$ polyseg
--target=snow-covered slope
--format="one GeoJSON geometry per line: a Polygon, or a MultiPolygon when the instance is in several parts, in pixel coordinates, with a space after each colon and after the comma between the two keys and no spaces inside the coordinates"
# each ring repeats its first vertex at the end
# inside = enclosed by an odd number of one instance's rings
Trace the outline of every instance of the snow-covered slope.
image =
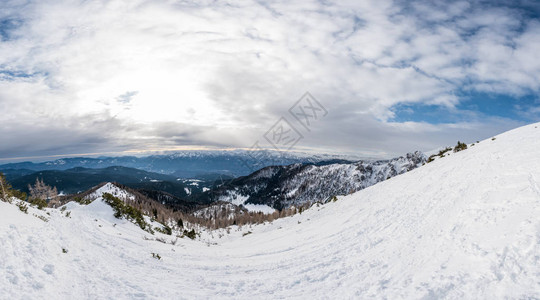
{"type": "Polygon", "coordinates": [[[99,197],[102,197],[103,194],[108,193],[123,200],[134,200],[135,196],[124,190],[115,185],[115,184],[108,182],[98,188],[94,192],[90,194],[85,197],[86,199],[93,200],[99,197]]]}
{"type": "Polygon", "coordinates": [[[205,298],[258,299],[302,298],[325,299],[439,299],[535,299],[540,298],[540,157],[540,123],[521,128],[481,142],[465,151],[459,152],[325,205],[315,206],[299,215],[277,220],[270,224],[232,229],[228,235],[223,232],[203,233],[204,244],[197,240],[179,239],[175,245],[142,239],[145,233],[132,224],[104,218],[97,219],[93,210],[73,204],[71,218],[67,218],[57,211],[52,211],[49,222],[45,223],[31,215],[22,214],[15,206],[0,201],[0,295],[10,299],[30,298],[179,299],[205,298]],[[159,253],[162,259],[154,259],[150,253],[159,253]]]}
{"type": "Polygon", "coordinates": [[[272,211],[272,207],[278,209],[287,208],[294,205],[300,205],[316,202],[324,202],[334,196],[350,194],[387,179],[414,169],[426,162],[426,157],[422,152],[407,153],[407,155],[389,160],[371,161],[360,161],[352,163],[336,163],[320,165],[306,164],[296,164],[284,166],[272,166],[264,168],[247,176],[235,179],[201,196],[206,201],[225,201],[238,205],[242,204],[247,207],[256,204],[260,207],[266,206],[266,211],[272,211]]]}

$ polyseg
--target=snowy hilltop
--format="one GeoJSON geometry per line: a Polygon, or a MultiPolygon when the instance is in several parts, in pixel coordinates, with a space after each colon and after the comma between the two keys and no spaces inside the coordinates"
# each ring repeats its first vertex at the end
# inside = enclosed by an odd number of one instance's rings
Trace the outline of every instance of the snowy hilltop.
{"type": "MultiPolygon", "coordinates": [[[[202,298],[257,299],[307,298],[320,299],[505,299],[540,299],[540,124],[533,124],[499,135],[405,173],[323,205],[315,205],[299,214],[252,226],[237,226],[215,231],[202,230],[194,239],[178,237],[157,232],[153,235],[126,219],[117,219],[112,208],[105,203],[100,195],[87,206],[72,202],[61,208],[40,210],[30,206],[25,214],[14,199],[11,203],[0,201],[0,295],[7,299],[187,299],[202,298]]],[[[115,190],[110,186],[103,189],[115,190]]]]}

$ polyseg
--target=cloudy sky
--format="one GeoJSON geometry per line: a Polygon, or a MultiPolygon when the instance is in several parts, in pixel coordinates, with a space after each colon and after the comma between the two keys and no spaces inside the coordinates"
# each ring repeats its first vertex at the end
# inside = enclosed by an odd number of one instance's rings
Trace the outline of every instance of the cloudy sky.
{"type": "Polygon", "coordinates": [[[532,1],[402,1],[376,0],[350,1],[238,1],[72,0],[68,1],[2,0],[0,6],[0,158],[4,161],[56,155],[129,153],[181,149],[250,148],[257,140],[262,148],[271,146],[263,136],[282,117],[304,137],[295,145],[294,150],[357,154],[362,156],[387,157],[413,150],[429,150],[461,141],[472,142],[538,120],[540,116],[540,58],[540,5],[532,1]],[[328,113],[312,121],[309,128],[301,127],[288,110],[308,91],[328,113]]]}

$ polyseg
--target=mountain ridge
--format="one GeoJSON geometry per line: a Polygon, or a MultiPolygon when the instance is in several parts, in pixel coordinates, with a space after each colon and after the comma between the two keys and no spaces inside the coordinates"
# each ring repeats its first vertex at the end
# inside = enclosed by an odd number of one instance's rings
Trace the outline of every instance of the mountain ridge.
{"type": "Polygon", "coordinates": [[[265,205],[279,210],[295,205],[303,205],[309,202],[325,202],[333,196],[345,195],[353,193],[387,179],[417,168],[426,162],[428,158],[422,153],[418,151],[394,159],[374,161],[362,161],[351,163],[307,164],[296,164],[284,166],[268,166],[249,175],[228,181],[206,193],[200,194],[199,198],[212,200],[208,202],[217,201],[230,202],[238,205],[243,204],[256,204],[265,205]]]}
{"type": "MultiPolygon", "coordinates": [[[[17,189],[28,192],[28,184],[34,184],[37,179],[43,180],[48,185],[57,187],[58,191],[67,194],[73,194],[87,190],[103,182],[118,182],[129,186],[133,188],[150,189],[156,189],[171,193],[177,197],[187,197],[186,188],[195,193],[201,192],[205,185],[204,181],[196,186],[190,184],[183,180],[179,180],[174,176],[145,171],[133,168],[118,166],[112,166],[100,169],[95,169],[79,167],[72,168],[65,170],[44,170],[21,176],[11,180],[12,185],[17,189]]],[[[7,174],[9,179],[10,172],[8,170],[7,174]]]]}
{"type": "Polygon", "coordinates": [[[254,151],[238,150],[234,151],[189,151],[179,152],[167,155],[154,155],[138,157],[134,156],[105,157],[97,158],[79,157],[63,158],[55,160],[36,163],[27,161],[27,162],[10,163],[0,165],[0,170],[7,169],[27,169],[36,171],[49,170],[67,170],[75,167],[96,168],[102,168],[114,166],[121,166],[139,169],[150,172],[166,174],[184,178],[191,178],[203,175],[214,174],[230,175],[235,177],[249,174],[263,167],[274,165],[286,165],[296,163],[315,163],[327,160],[344,159],[339,156],[333,155],[312,155],[304,153],[271,151],[264,150],[254,151]]]}
{"type": "Polygon", "coordinates": [[[227,229],[203,230],[192,240],[156,233],[155,239],[130,222],[111,218],[112,210],[102,206],[93,208],[71,203],[66,210],[29,208],[29,214],[25,214],[15,205],[0,201],[0,256],[7,270],[0,274],[0,294],[13,298],[168,298],[192,298],[271,298],[410,299],[540,299],[540,167],[540,124],[534,124],[495,137],[400,175],[322,205],[315,205],[299,214],[252,226],[231,226],[227,229]],[[38,216],[48,219],[45,223],[38,216]]]}

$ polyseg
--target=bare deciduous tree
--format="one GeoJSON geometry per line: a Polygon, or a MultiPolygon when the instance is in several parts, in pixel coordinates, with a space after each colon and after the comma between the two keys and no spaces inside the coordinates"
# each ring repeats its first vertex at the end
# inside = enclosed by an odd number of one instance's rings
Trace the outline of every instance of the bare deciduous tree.
{"type": "Polygon", "coordinates": [[[36,178],[36,182],[33,186],[31,185],[28,186],[30,193],[30,198],[46,200],[50,206],[55,206],[59,203],[58,200],[58,193],[56,187],[51,187],[45,184],[42,179],[36,178]]]}

